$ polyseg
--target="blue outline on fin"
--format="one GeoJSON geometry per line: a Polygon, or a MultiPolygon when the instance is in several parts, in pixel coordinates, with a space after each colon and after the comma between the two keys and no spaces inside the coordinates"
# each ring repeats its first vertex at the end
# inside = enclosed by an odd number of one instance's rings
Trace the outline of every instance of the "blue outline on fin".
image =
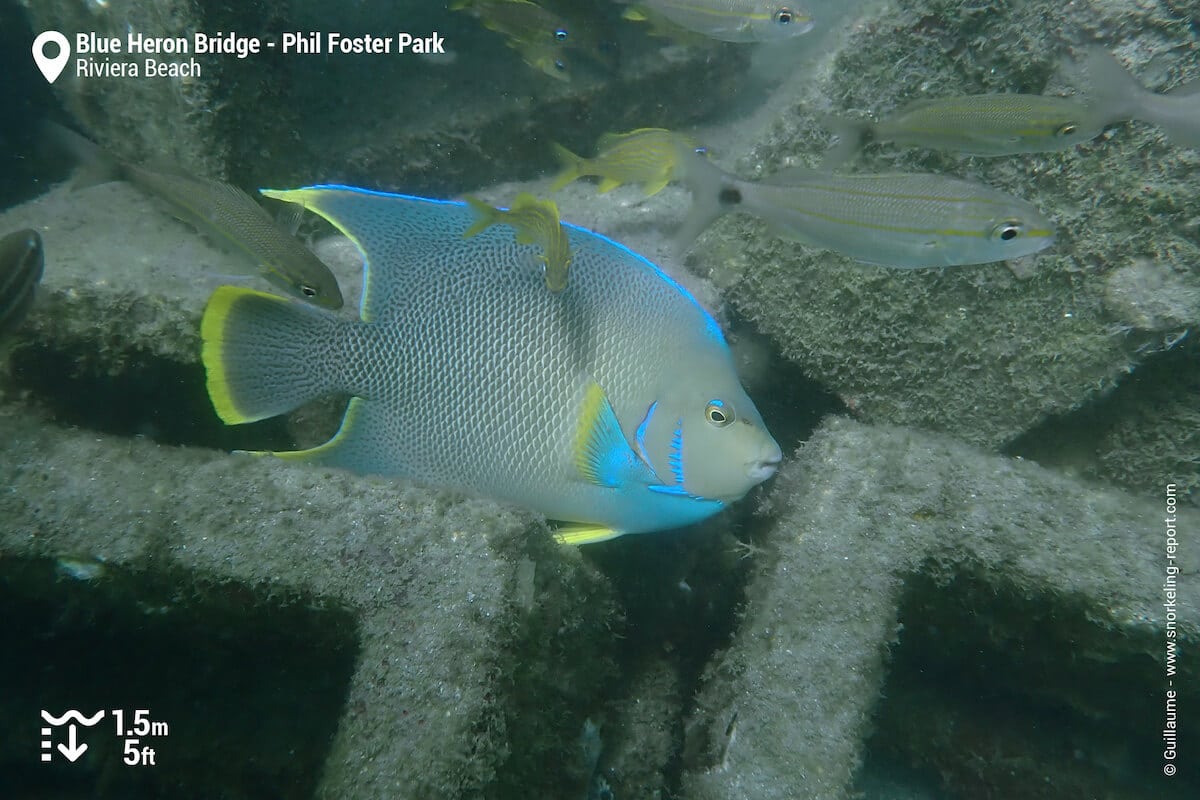
{"type": "MultiPolygon", "coordinates": [[[[620,243],[594,231],[566,222],[561,222],[564,227],[596,238],[611,245],[631,258],[640,265],[650,270],[660,279],[672,287],[695,306],[704,319],[706,333],[715,341],[727,347],[727,343],[716,321],[700,303],[695,296],[651,261],[620,243]]],[[[443,200],[396,193],[392,193],[340,184],[317,184],[290,190],[258,190],[276,192],[337,190],[381,197],[463,207],[468,205],[462,201],[443,200]]],[[[360,303],[360,313],[365,304],[366,290],[360,303]]],[[[369,286],[368,282],[369,275],[364,272],[364,287],[369,286]]],[[[329,220],[319,210],[309,209],[323,218],[329,220]]],[[[359,246],[364,258],[364,262],[368,262],[366,252],[359,246]]]]}

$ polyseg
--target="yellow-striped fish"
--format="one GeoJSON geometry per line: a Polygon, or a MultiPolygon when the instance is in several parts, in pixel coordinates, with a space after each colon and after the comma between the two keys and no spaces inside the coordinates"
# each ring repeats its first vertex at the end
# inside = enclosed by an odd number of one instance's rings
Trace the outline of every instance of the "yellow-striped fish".
{"type": "Polygon", "coordinates": [[[993,156],[1067,149],[1097,136],[1106,124],[1102,116],[1079,101],[1070,98],[1012,93],[973,95],[914,101],[878,123],[830,118],[828,122],[841,139],[821,166],[828,170],[846,160],[866,141],[889,141],[898,145],[951,150],[981,156],[993,156]]]}
{"type": "Polygon", "coordinates": [[[539,245],[543,251],[538,257],[543,264],[545,284],[550,291],[556,293],[563,291],[567,287],[568,273],[573,256],[566,231],[562,225],[556,204],[548,200],[539,200],[530,193],[519,193],[509,211],[495,208],[471,196],[463,198],[475,212],[478,219],[463,233],[463,238],[472,238],[493,225],[502,224],[514,228],[516,243],[524,245],[539,245]]]}
{"type": "Polygon", "coordinates": [[[688,154],[703,149],[690,137],[659,128],[643,128],[624,133],[609,133],[602,136],[598,143],[598,154],[593,158],[584,158],[553,142],[554,152],[565,167],[552,184],[551,191],[557,191],[580,177],[591,176],[601,177],[599,193],[606,193],[625,183],[639,183],[648,197],[662,190],[670,181],[682,178],[688,154]]]}
{"type": "Polygon", "coordinates": [[[825,158],[821,168],[830,170],[853,155],[866,140],[889,141],[900,145],[956,151],[979,156],[994,156],[1068,149],[1096,137],[1110,124],[1135,118],[1159,126],[1176,145],[1200,148],[1200,80],[1159,95],[1142,88],[1117,60],[1102,47],[1088,48],[1085,61],[1090,85],[1086,99],[1013,93],[957,96],[914,101],[879,122],[827,118],[826,122],[841,139],[825,158]]]}
{"type": "Polygon", "coordinates": [[[86,138],[57,124],[47,122],[42,124],[45,134],[81,162],[87,174],[83,181],[77,179],[76,187],[117,180],[127,181],[141,190],[166,202],[175,216],[206,234],[213,243],[252,263],[269,282],[295,296],[322,307],[337,309],[342,307],[343,299],[336,278],[327,266],[294,236],[282,229],[254,199],[234,185],[190,175],[155,171],[119,161],[86,138]]]}
{"type": "Polygon", "coordinates": [[[761,217],[775,235],[828,249],[862,262],[901,268],[940,267],[994,262],[1031,254],[1051,245],[1055,237],[1054,225],[1031,204],[980,184],[934,174],[864,174],[846,175],[794,169],[763,182],[743,181],[699,157],[694,158],[686,179],[693,194],[692,210],[680,236],[688,243],[719,215],[740,211],[761,217]]]}
{"type": "Polygon", "coordinates": [[[462,10],[474,16],[487,28],[511,39],[545,45],[565,45],[572,39],[572,30],[565,19],[530,0],[456,0],[450,5],[451,10],[462,10]]]}
{"type": "Polygon", "coordinates": [[[478,18],[486,28],[504,36],[507,45],[519,54],[525,63],[546,75],[560,81],[570,81],[564,48],[579,38],[565,19],[530,0],[456,0],[450,6],[451,10],[462,10],[478,18]]]}
{"type": "Polygon", "coordinates": [[[811,30],[814,24],[810,15],[793,2],[782,2],[778,0],[621,0],[637,4],[625,11],[623,17],[635,21],[649,20],[653,22],[664,20],[685,29],[717,40],[737,43],[776,41],[804,34],[811,30]]]}

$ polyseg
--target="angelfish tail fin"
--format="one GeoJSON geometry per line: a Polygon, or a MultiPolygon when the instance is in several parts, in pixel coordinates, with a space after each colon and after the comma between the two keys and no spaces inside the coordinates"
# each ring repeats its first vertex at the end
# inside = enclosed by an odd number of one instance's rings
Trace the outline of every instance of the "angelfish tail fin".
{"type": "Polygon", "coordinates": [[[330,312],[305,303],[241,287],[219,286],[210,299],[201,318],[202,357],[209,396],[218,415],[227,424],[248,423],[284,413],[325,395],[347,389],[339,384],[340,365],[345,361],[328,343],[337,341],[336,328],[349,324],[330,312]]]}

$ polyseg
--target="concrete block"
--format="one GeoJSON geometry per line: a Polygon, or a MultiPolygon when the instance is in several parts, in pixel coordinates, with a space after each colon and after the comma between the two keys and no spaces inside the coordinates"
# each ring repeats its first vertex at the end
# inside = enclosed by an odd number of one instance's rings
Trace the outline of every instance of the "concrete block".
{"type": "MultiPolygon", "coordinates": [[[[682,793],[691,798],[849,798],[864,759],[882,747],[911,767],[932,771],[934,787],[956,796],[1003,789],[1005,796],[1042,797],[1080,796],[1101,786],[1123,786],[1121,797],[1151,798],[1198,785],[1191,776],[1169,784],[1162,779],[1167,649],[1173,641],[1183,653],[1200,635],[1200,590],[1186,579],[1200,564],[1185,543],[1200,524],[1200,515],[1176,504],[1174,561],[1168,561],[1167,486],[1156,503],[1071,480],[1031,463],[992,456],[946,438],[836,418],[827,423],[782,473],[772,492],[773,522],[735,639],[709,666],[691,718],[682,793]]],[[[1173,679],[1180,708],[1200,700],[1196,668],[1180,656],[1173,679]]]]}
{"type": "MultiPolygon", "coordinates": [[[[559,794],[584,717],[615,669],[610,657],[612,626],[619,620],[608,584],[573,551],[555,545],[543,525],[530,517],[489,503],[341,473],[55,428],[17,413],[1,417],[0,588],[34,609],[60,599],[67,585],[77,618],[32,635],[11,619],[3,625],[6,652],[53,653],[19,683],[31,703],[54,697],[73,704],[93,697],[106,708],[124,699],[166,716],[172,732],[156,744],[162,764],[141,774],[115,763],[121,749],[96,731],[94,755],[41,781],[88,778],[94,791],[139,785],[180,786],[187,796],[252,796],[255,786],[278,781],[291,787],[288,795],[349,798],[496,796],[521,788],[546,797],[559,794]],[[283,696],[249,678],[278,659],[294,693],[283,696]],[[226,664],[199,647],[213,637],[242,647],[246,662],[226,664]],[[93,654],[71,648],[72,637],[106,629],[120,632],[93,654]],[[89,657],[146,678],[132,688],[108,673],[83,673],[89,657]],[[336,681],[310,671],[309,658],[319,668],[336,666],[336,681]],[[247,672],[244,684],[214,666],[247,672]],[[287,757],[288,748],[304,752],[308,762],[287,757]],[[178,647],[183,664],[161,654],[178,647]],[[198,640],[171,633],[196,628],[198,640]],[[202,734],[219,728],[225,734],[208,741],[202,734]],[[156,672],[154,660],[174,668],[156,672]],[[321,716],[307,703],[315,695],[321,716]]],[[[5,758],[36,765],[36,708],[5,758]]]]}
{"type": "MultiPolygon", "coordinates": [[[[1200,154],[1168,141],[1151,125],[1133,122],[1118,124],[1094,142],[1064,152],[985,158],[875,144],[846,169],[868,172],[929,171],[976,180],[1029,200],[1056,220],[1059,237],[1054,246],[1027,262],[907,272],[853,263],[840,256],[775,238],[756,219],[740,217],[719,222],[692,253],[696,270],[725,289],[729,302],[813,378],[836,392],[862,419],[948,432],[984,447],[999,448],[1048,418],[1068,414],[1104,397],[1193,323],[1200,282],[1191,266],[1200,260],[1194,229],[1198,211],[1193,187],[1200,165],[1200,154]]],[[[1187,55],[1191,40],[1185,11],[1167,2],[1062,4],[1052,0],[988,6],[933,0],[901,0],[857,23],[841,45],[805,73],[806,81],[788,81],[768,104],[776,114],[751,145],[726,154],[725,165],[752,179],[793,164],[815,164],[830,140],[820,125],[821,115],[882,116],[910,100],[987,92],[1063,93],[1081,83],[1055,71],[1069,48],[1099,41],[1122,58],[1139,81],[1158,92],[1200,76],[1200,65],[1187,55]]]]}

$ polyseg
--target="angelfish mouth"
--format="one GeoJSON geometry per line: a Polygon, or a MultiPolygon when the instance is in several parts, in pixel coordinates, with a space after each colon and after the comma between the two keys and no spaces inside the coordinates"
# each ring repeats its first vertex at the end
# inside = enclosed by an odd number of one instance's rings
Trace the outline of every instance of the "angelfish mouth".
{"type": "Polygon", "coordinates": [[[748,477],[757,482],[764,481],[776,473],[781,462],[781,454],[776,453],[767,458],[751,461],[748,465],[748,477]]]}

